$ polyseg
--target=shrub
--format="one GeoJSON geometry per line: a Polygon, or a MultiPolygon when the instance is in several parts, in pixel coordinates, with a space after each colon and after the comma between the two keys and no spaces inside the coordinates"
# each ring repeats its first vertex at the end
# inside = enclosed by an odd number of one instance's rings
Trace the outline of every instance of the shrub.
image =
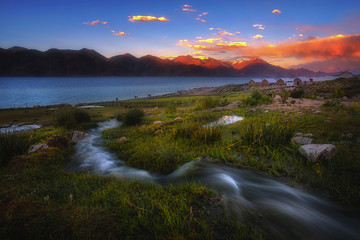
{"type": "Polygon", "coordinates": [[[297,87],[291,91],[290,96],[293,98],[301,98],[304,94],[304,89],[300,87],[297,87]]]}
{"type": "Polygon", "coordinates": [[[341,98],[345,96],[345,92],[344,89],[339,88],[335,88],[333,92],[331,94],[332,97],[335,98],[341,98]]]}
{"type": "Polygon", "coordinates": [[[274,148],[278,147],[282,145],[288,145],[293,135],[295,130],[294,125],[291,121],[282,120],[278,117],[275,116],[268,119],[257,117],[247,120],[243,121],[238,130],[240,134],[240,142],[245,145],[252,146],[262,147],[266,146],[274,148]]]}
{"type": "Polygon", "coordinates": [[[4,134],[0,134],[0,165],[3,166],[7,165],[8,163],[14,156],[23,154],[26,152],[30,145],[30,141],[32,137],[33,136],[28,133],[6,133],[4,134]]]}
{"type": "Polygon", "coordinates": [[[211,96],[207,96],[203,98],[197,100],[195,106],[195,110],[201,110],[211,108],[213,108],[219,105],[220,103],[220,98],[218,97],[211,96]]]}
{"type": "Polygon", "coordinates": [[[335,99],[331,99],[326,101],[325,101],[323,105],[322,106],[326,108],[330,108],[336,110],[340,110],[342,107],[341,103],[339,103],[341,102],[335,99]]]}
{"type": "Polygon", "coordinates": [[[245,106],[254,106],[263,104],[268,103],[270,103],[272,101],[271,97],[268,96],[259,92],[260,91],[254,91],[251,95],[251,96],[243,100],[242,105],[245,106]]]}
{"type": "Polygon", "coordinates": [[[138,109],[132,109],[121,115],[118,118],[118,120],[122,120],[124,125],[127,126],[131,126],[139,124],[142,120],[144,116],[144,112],[142,110],[138,109]]]}
{"type": "Polygon", "coordinates": [[[198,123],[185,123],[173,129],[173,137],[176,139],[188,139],[197,142],[201,143],[208,144],[212,143],[221,139],[221,131],[215,126],[204,127],[202,126],[198,123]]]}
{"type": "Polygon", "coordinates": [[[89,122],[91,118],[89,114],[89,113],[82,109],[70,107],[71,108],[62,108],[56,113],[55,117],[55,121],[59,126],[63,126],[69,129],[75,128],[76,127],[80,124],[82,123],[89,122]]]}

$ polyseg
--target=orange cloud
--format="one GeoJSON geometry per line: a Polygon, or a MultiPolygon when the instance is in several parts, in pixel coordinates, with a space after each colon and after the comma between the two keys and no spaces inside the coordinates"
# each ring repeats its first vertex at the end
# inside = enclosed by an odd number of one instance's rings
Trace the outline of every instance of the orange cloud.
{"type": "Polygon", "coordinates": [[[109,22],[104,21],[105,22],[100,22],[105,25],[109,22]]]}
{"type": "Polygon", "coordinates": [[[209,28],[209,30],[214,30],[214,28],[209,28]]]}
{"type": "Polygon", "coordinates": [[[185,5],[187,4],[183,5],[183,7],[187,8],[191,8],[193,6],[191,5],[185,5]]]}
{"type": "Polygon", "coordinates": [[[261,24],[255,24],[252,26],[261,30],[264,30],[265,28],[266,27],[261,24]]]}
{"type": "Polygon", "coordinates": [[[119,36],[123,36],[128,34],[124,32],[119,32],[121,31],[117,32],[113,30],[114,31],[110,31],[114,34],[112,35],[119,36]]]}
{"type": "Polygon", "coordinates": [[[217,41],[221,41],[221,38],[211,38],[207,39],[201,39],[197,41],[200,43],[213,43],[217,41]]]}
{"type": "Polygon", "coordinates": [[[275,9],[271,12],[274,14],[278,14],[277,15],[281,14],[281,11],[277,9],[275,9]]]}
{"type": "Polygon", "coordinates": [[[254,39],[258,39],[263,38],[263,35],[258,34],[252,37],[254,39]]]}
{"type": "Polygon", "coordinates": [[[188,8],[182,8],[183,11],[194,12],[196,12],[196,10],[188,8]]]}
{"type": "Polygon", "coordinates": [[[247,42],[231,42],[229,43],[217,43],[216,46],[223,48],[229,49],[232,48],[230,49],[235,48],[240,48],[247,47],[247,42]]]}
{"type": "Polygon", "coordinates": [[[266,56],[279,58],[288,57],[293,57],[305,59],[309,61],[312,60],[347,59],[360,58],[360,34],[348,35],[342,35],[340,34],[338,35],[322,38],[312,39],[314,40],[301,41],[290,43],[280,44],[276,46],[269,47],[269,46],[257,48],[251,48],[247,49],[247,54],[251,54],[261,56],[266,56]]]}
{"type": "Polygon", "coordinates": [[[95,25],[101,21],[97,20],[96,21],[88,22],[83,22],[83,24],[90,25],[95,25]]]}
{"type": "Polygon", "coordinates": [[[130,22],[140,22],[151,21],[155,21],[166,22],[170,20],[164,17],[147,16],[138,15],[136,16],[130,16],[128,17],[130,22]]]}
{"type": "Polygon", "coordinates": [[[195,19],[204,23],[206,22],[206,20],[199,18],[197,18],[195,19]]]}
{"type": "Polygon", "coordinates": [[[225,31],[227,30],[222,30],[218,28],[218,29],[222,31],[219,31],[219,34],[222,36],[227,35],[231,36],[235,35],[235,34],[225,31]]]}

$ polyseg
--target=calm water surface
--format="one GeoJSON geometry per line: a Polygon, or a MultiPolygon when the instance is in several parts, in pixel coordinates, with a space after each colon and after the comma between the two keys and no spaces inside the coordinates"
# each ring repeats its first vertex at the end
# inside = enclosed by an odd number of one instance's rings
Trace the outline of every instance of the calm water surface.
{"type": "MultiPolygon", "coordinates": [[[[153,96],[174,92],[181,90],[187,90],[193,88],[219,86],[229,84],[238,84],[247,83],[251,78],[221,77],[0,77],[0,108],[27,107],[31,107],[35,105],[47,105],[65,103],[71,104],[114,100],[117,98],[121,100],[134,98],[134,96],[145,97],[149,94],[153,96]]],[[[275,81],[275,79],[266,78],[270,81],[275,81]]],[[[262,79],[253,79],[259,81],[262,79]]],[[[305,77],[304,80],[309,80],[305,77]]]]}

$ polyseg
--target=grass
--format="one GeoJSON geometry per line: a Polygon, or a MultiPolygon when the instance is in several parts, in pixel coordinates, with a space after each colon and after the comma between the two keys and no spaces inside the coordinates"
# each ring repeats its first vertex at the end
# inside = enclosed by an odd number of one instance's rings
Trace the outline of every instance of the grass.
{"type": "Polygon", "coordinates": [[[197,123],[185,123],[181,125],[180,125],[173,129],[173,137],[174,139],[178,139],[194,141],[195,143],[206,144],[210,144],[216,141],[222,140],[221,139],[221,132],[218,127],[214,126],[202,126],[201,124],[197,123]]]}
{"type": "Polygon", "coordinates": [[[30,145],[30,142],[32,137],[31,132],[27,132],[25,133],[19,132],[21,133],[12,133],[0,134],[0,164],[1,166],[5,166],[9,163],[11,159],[17,155],[20,155],[25,153],[28,149],[30,145]]]}
{"type": "MultiPolygon", "coordinates": [[[[260,105],[271,101],[270,97],[262,93],[250,94],[231,94],[214,97],[217,106],[235,101],[242,101],[241,109],[213,112],[206,111],[213,105],[202,97],[176,97],[156,99],[120,101],[110,107],[84,110],[96,121],[108,119],[116,114],[137,107],[148,112],[139,125],[125,126],[106,130],[102,133],[107,145],[126,165],[162,174],[170,173],[185,163],[203,157],[217,159],[234,167],[253,169],[296,186],[301,186],[307,191],[314,191],[343,205],[359,209],[360,183],[359,175],[360,167],[360,144],[356,141],[360,136],[360,112],[358,103],[350,107],[339,106],[331,100],[316,114],[302,109],[301,113],[283,112],[263,112],[260,105]],[[311,133],[317,143],[330,143],[336,145],[338,152],[332,161],[309,162],[298,153],[298,146],[289,140],[296,133],[311,133]],[[244,120],[230,125],[211,128],[203,126],[218,119],[224,115],[243,115],[244,120]],[[121,143],[116,140],[124,135],[129,140],[121,143]],[[251,111],[253,106],[259,106],[258,111],[251,111]],[[158,125],[151,124],[158,120],[163,122],[158,125]],[[173,121],[177,117],[182,117],[181,121],[173,121]],[[348,133],[353,134],[352,138],[347,137],[348,133]],[[196,104],[201,107],[194,111],[196,104]]],[[[36,238],[79,239],[87,238],[96,239],[136,238],[153,239],[262,239],[268,237],[257,221],[242,223],[222,207],[223,197],[199,185],[186,183],[174,186],[161,187],[141,182],[120,180],[114,177],[95,176],[85,172],[70,173],[63,168],[69,164],[73,150],[67,139],[72,130],[54,125],[27,133],[19,140],[6,140],[15,148],[15,143],[23,141],[33,144],[43,142],[51,145],[49,150],[24,156],[21,151],[10,150],[17,155],[5,159],[8,163],[0,167],[0,239],[32,239],[36,238]]],[[[2,110],[8,121],[36,118],[39,113],[38,121],[53,120],[54,111],[34,109],[22,110],[2,110]]],[[[352,80],[336,81],[304,86],[305,94],[317,96],[324,94],[329,97],[334,89],[345,89],[345,96],[352,80]]],[[[291,92],[286,92],[287,98],[291,92]]]]}
{"type": "Polygon", "coordinates": [[[121,238],[134,239],[149,239],[160,238],[164,239],[213,238],[239,238],[260,239],[262,235],[258,227],[241,224],[230,214],[226,214],[220,204],[222,199],[216,196],[214,192],[201,186],[186,183],[174,186],[163,187],[134,181],[124,181],[111,177],[96,176],[86,173],[67,173],[63,167],[70,160],[71,150],[61,151],[54,149],[48,151],[20,158],[6,169],[7,175],[2,174],[0,179],[2,186],[0,212],[0,238],[5,239],[48,239],[52,238],[61,239],[117,239],[121,238]]]}
{"type": "Polygon", "coordinates": [[[81,124],[86,123],[90,121],[91,117],[89,113],[82,109],[70,107],[71,108],[62,108],[58,109],[55,115],[55,121],[57,125],[65,127],[69,129],[72,129],[77,127],[81,124]]]}
{"type": "Polygon", "coordinates": [[[250,96],[242,101],[242,106],[244,107],[251,106],[255,106],[267,103],[269,103],[272,101],[271,97],[268,96],[258,91],[254,91],[250,96]]]}
{"type": "Polygon", "coordinates": [[[144,116],[144,112],[142,110],[135,108],[136,109],[131,109],[126,112],[122,114],[119,114],[117,118],[120,122],[121,120],[125,126],[133,126],[141,123],[142,120],[144,116]]]}

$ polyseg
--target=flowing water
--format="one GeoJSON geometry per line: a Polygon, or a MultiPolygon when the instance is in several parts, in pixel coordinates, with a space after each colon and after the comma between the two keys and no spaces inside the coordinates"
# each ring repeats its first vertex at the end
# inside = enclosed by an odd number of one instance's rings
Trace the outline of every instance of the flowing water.
{"type": "Polygon", "coordinates": [[[0,132],[1,134],[12,133],[16,133],[18,132],[31,130],[40,128],[41,126],[42,125],[34,124],[28,124],[26,125],[13,125],[6,127],[2,127],[0,128],[0,132]]]}
{"type": "Polygon", "coordinates": [[[224,206],[229,212],[234,213],[243,221],[253,221],[260,222],[264,229],[276,239],[359,239],[360,233],[359,228],[360,222],[357,214],[348,212],[340,207],[330,202],[309,194],[268,177],[252,171],[233,168],[216,161],[207,159],[195,160],[185,164],[171,174],[162,176],[145,171],[124,166],[124,162],[119,160],[105,148],[101,135],[103,130],[119,126],[119,122],[115,120],[99,123],[99,127],[88,131],[89,137],[77,143],[75,147],[76,151],[73,161],[72,170],[77,171],[83,170],[102,175],[111,175],[123,179],[133,179],[150,182],[161,185],[175,184],[186,181],[199,183],[212,189],[219,194],[224,194],[224,206]]]}

